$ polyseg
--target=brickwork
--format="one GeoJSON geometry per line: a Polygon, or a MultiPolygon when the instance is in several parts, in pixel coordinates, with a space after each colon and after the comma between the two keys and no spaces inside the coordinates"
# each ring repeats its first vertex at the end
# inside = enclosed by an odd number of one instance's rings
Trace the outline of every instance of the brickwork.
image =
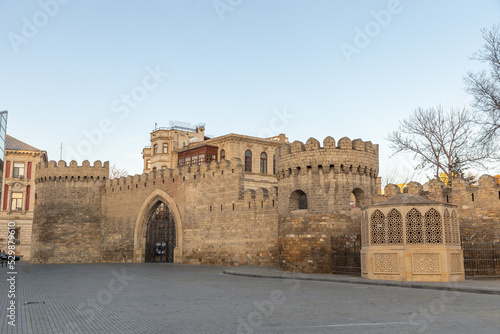
{"type": "MultiPolygon", "coordinates": [[[[474,234],[482,236],[488,235],[499,241],[500,235],[500,185],[494,177],[489,175],[484,175],[479,178],[478,186],[471,186],[461,179],[453,179],[451,188],[447,188],[443,183],[437,180],[432,180],[422,185],[417,182],[410,182],[403,190],[403,192],[421,196],[437,201],[457,205],[461,231],[463,233],[470,236],[474,234]]],[[[400,189],[396,185],[390,184],[385,187],[385,196],[378,196],[374,202],[380,202],[399,193],[400,189]]]]}
{"type": "MultiPolygon", "coordinates": [[[[240,265],[246,264],[277,266],[281,269],[302,272],[331,272],[331,237],[343,234],[357,234],[361,232],[361,208],[378,203],[401,192],[399,187],[391,184],[385,187],[383,196],[380,188],[378,146],[360,139],[352,140],[345,137],[337,142],[328,136],[321,146],[318,140],[310,138],[305,144],[301,142],[287,143],[286,138],[275,141],[231,134],[203,142],[225,150],[225,161],[153,171],[108,181],[109,165],[98,161],[92,166],[85,160],[80,167],[73,161],[68,165],[63,161],[38,164],[36,171],[36,182],[32,261],[37,263],[100,262],[145,262],[146,232],[149,218],[158,203],[165,203],[174,217],[176,234],[174,253],[174,263],[240,265]],[[252,150],[252,172],[245,171],[244,152],[248,149],[252,150]],[[267,173],[259,173],[260,155],[264,151],[267,155],[267,173]],[[272,175],[274,154],[276,158],[276,175],[272,175]]],[[[431,181],[423,185],[411,181],[403,191],[438,201],[457,205],[462,231],[467,234],[478,233],[499,236],[500,186],[491,176],[482,176],[477,187],[468,186],[462,181],[454,180],[452,189],[446,188],[440,181],[431,181]]]]}
{"type": "Polygon", "coordinates": [[[35,230],[36,240],[34,256],[34,262],[144,262],[144,255],[146,224],[152,207],[159,201],[165,202],[175,214],[177,237],[177,244],[174,252],[175,262],[202,264],[228,264],[232,265],[249,264],[277,265],[277,187],[244,190],[244,167],[238,158],[227,161],[163,170],[157,172],[104,181],[108,166],[103,169],[98,161],[92,168],[86,161],[81,168],[74,166],[66,167],[63,161],[57,167],[53,161],[47,166],[40,165],[37,181],[37,194],[39,198],[35,215],[35,230]]]}
{"type": "Polygon", "coordinates": [[[322,148],[316,139],[310,138],[304,145],[301,141],[283,145],[277,152],[278,179],[280,200],[278,207],[280,218],[279,225],[280,269],[304,272],[331,272],[331,237],[341,234],[360,233],[360,208],[371,203],[372,196],[377,194],[378,152],[378,145],[374,145],[370,142],[364,142],[359,139],[352,141],[345,137],[339,140],[337,147],[333,138],[328,137],[324,140],[322,148]],[[307,209],[302,209],[292,200],[298,190],[307,196],[307,209]],[[351,194],[356,198],[355,207],[351,207],[351,194]]]}
{"type": "Polygon", "coordinates": [[[47,164],[37,164],[35,204],[32,238],[31,263],[69,263],[100,262],[102,257],[103,230],[101,205],[103,185],[109,174],[109,166],[107,162],[103,166],[100,161],[95,161],[93,168],[88,161],[84,161],[80,167],[73,160],[68,167],[64,161],[55,162],[51,161],[47,164]]]}

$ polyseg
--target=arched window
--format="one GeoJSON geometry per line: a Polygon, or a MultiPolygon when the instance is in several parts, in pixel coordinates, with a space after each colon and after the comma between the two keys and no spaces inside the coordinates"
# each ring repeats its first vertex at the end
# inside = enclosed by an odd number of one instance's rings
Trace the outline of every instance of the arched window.
{"type": "Polygon", "coordinates": [[[273,175],[277,174],[276,173],[276,164],[275,155],[273,155],[273,175]]]}
{"type": "Polygon", "coordinates": [[[225,160],[226,156],[225,151],[223,148],[220,152],[220,158],[221,162],[223,160],[225,160]]]}
{"type": "Polygon", "coordinates": [[[295,190],[290,196],[289,206],[289,210],[292,211],[302,209],[308,209],[307,196],[302,190],[295,190]]]}
{"type": "Polygon", "coordinates": [[[263,174],[267,174],[267,154],[264,152],[262,152],[260,156],[260,173],[263,174]]]}
{"type": "Polygon", "coordinates": [[[386,242],[385,235],[386,237],[385,231],[386,223],[384,214],[379,210],[375,210],[372,214],[370,218],[370,226],[371,234],[370,238],[371,244],[385,244],[386,242]]]}
{"type": "Polygon", "coordinates": [[[146,165],[146,169],[149,169],[147,170],[151,169],[151,160],[147,160],[146,165]]]}
{"type": "Polygon", "coordinates": [[[365,206],[368,205],[364,191],[359,188],[355,188],[352,192],[350,196],[350,206],[351,208],[358,207],[360,208],[365,206]]]}
{"type": "Polygon", "coordinates": [[[168,153],[168,143],[164,143],[163,146],[163,152],[164,154],[168,153]]]}
{"type": "Polygon", "coordinates": [[[429,244],[439,244],[443,243],[443,239],[442,222],[440,213],[436,209],[432,208],[425,213],[424,218],[424,231],[425,229],[424,237],[424,241],[429,244]]]}
{"type": "Polygon", "coordinates": [[[250,150],[247,150],[245,153],[245,172],[251,172],[252,170],[252,154],[250,150]]]}
{"type": "Polygon", "coordinates": [[[155,144],[154,147],[153,153],[155,156],[158,152],[158,144],[155,144]]]}
{"type": "Polygon", "coordinates": [[[392,209],[389,213],[387,217],[387,224],[388,244],[403,244],[403,222],[402,215],[397,209],[392,209]]]}
{"type": "Polygon", "coordinates": [[[423,244],[423,235],[422,214],[416,208],[412,208],[406,215],[406,244],[423,244]]]}

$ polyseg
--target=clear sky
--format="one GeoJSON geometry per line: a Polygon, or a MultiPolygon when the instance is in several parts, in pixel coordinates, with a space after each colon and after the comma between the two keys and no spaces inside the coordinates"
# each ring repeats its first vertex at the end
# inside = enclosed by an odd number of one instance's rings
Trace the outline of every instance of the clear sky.
{"type": "Polygon", "coordinates": [[[47,152],[50,160],[59,160],[61,142],[64,160],[107,160],[132,174],[142,173],[141,149],[149,143],[149,135],[155,126],[168,126],[171,119],[193,124],[206,123],[206,133],[213,136],[234,133],[257,136],[266,136],[285,132],[291,141],[315,137],[321,142],[326,136],[360,138],[380,145],[381,177],[394,168],[407,169],[413,162],[403,156],[389,159],[391,153],[385,138],[388,132],[397,128],[399,120],[408,116],[414,108],[441,105],[446,108],[466,104],[470,99],[462,88],[465,71],[479,69],[480,65],[468,58],[484,44],[480,30],[500,23],[500,1],[420,1],[210,0],[102,1],[55,0],[27,1],[0,0],[0,110],[9,110],[7,133],[47,152]]]}

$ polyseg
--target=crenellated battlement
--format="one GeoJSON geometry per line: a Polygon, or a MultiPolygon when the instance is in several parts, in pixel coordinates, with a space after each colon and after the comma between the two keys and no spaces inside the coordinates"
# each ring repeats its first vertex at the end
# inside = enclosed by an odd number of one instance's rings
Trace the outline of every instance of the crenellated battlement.
{"type": "Polygon", "coordinates": [[[276,151],[276,161],[278,173],[278,177],[283,178],[299,174],[309,169],[316,170],[321,168],[323,173],[328,172],[339,174],[362,174],[374,177],[378,176],[379,165],[378,144],[373,144],[369,141],[365,142],[360,139],[351,140],[346,137],[341,138],[336,145],[335,139],[331,137],[326,137],[323,142],[323,147],[316,138],[309,138],[305,144],[297,140],[291,144],[284,144],[276,151]]]}
{"type": "MultiPolygon", "coordinates": [[[[388,184],[384,189],[384,193],[386,197],[391,197],[400,193],[408,193],[421,196],[427,196],[445,199],[448,194],[448,202],[452,193],[464,193],[477,194],[481,192],[487,192],[493,194],[495,199],[500,200],[500,183],[496,178],[490,175],[484,174],[478,180],[478,185],[471,185],[467,182],[465,180],[457,178],[452,180],[452,184],[449,189],[444,183],[435,179],[429,181],[422,185],[421,183],[413,181],[407,183],[405,187],[401,190],[400,187],[394,184],[388,184]]],[[[472,196],[471,197],[471,201],[473,201],[472,196]]]]}
{"type": "Polygon", "coordinates": [[[142,183],[147,183],[151,180],[158,180],[175,183],[176,182],[203,182],[215,177],[226,176],[242,172],[243,168],[242,161],[238,158],[233,158],[230,160],[224,160],[220,162],[216,161],[199,165],[185,166],[172,169],[164,169],[153,172],[106,180],[105,187],[111,187],[123,185],[130,185],[142,183]]]}
{"type": "Polygon", "coordinates": [[[68,164],[63,159],[57,162],[52,160],[47,163],[38,163],[36,166],[36,183],[53,182],[60,182],[97,181],[102,182],[107,180],[109,176],[109,162],[107,161],[103,163],[99,160],[95,161],[93,165],[91,166],[88,160],[83,161],[80,167],[74,159],[68,164]]]}

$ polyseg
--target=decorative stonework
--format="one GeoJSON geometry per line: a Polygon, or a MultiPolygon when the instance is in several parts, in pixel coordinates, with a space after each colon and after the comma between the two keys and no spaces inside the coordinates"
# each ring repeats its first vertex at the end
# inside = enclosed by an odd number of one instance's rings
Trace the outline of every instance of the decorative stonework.
{"type": "Polygon", "coordinates": [[[450,254],[451,269],[451,273],[454,274],[462,274],[463,272],[463,265],[462,267],[463,262],[462,255],[459,253],[454,253],[450,254]]]}
{"type": "Polygon", "coordinates": [[[451,217],[452,235],[452,241],[453,245],[460,245],[460,234],[459,229],[458,218],[456,210],[453,210],[451,217]]]}
{"type": "Polygon", "coordinates": [[[384,274],[390,273],[391,274],[396,274],[399,272],[398,259],[398,253],[373,253],[374,265],[374,272],[384,274]]]}
{"type": "Polygon", "coordinates": [[[368,218],[368,214],[366,213],[363,214],[362,227],[362,246],[367,246],[369,243],[369,239],[368,218]]]}
{"type": "Polygon", "coordinates": [[[412,256],[412,262],[413,274],[441,274],[440,263],[440,253],[413,253],[412,256]]]}
{"type": "Polygon", "coordinates": [[[423,242],[422,216],[419,210],[412,208],[406,216],[406,240],[407,244],[422,244],[423,242]]]}
{"type": "Polygon", "coordinates": [[[389,213],[387,217],[388,231],[388,244],[403,244],[403,225],[402,216],[400,212],[396,209],[392,209],[389,213]]]}
{"type": "Polygon", "coordinates": [[[394,196],[387,200],[368,207],[362,213],[364,217],[368,217],[369,221],[361,224],[362,235],[369,233],[369,245],[363,244],[361,250],[362,260],[367,262],[361,266],[368,272],[362,272],[362,277],[374,279],[391,280],[441,282],[456,281],[464,279],[462,250],[458,238],[460,234],[456,206],[451,204],[442,203],[408,193],[402,193],[394,196]],[[363,231],[368,226],[369,231],[363,231]]]}
{"type": "Polygon", "coordinates": [[[424,226],[424,243],[429,244],[439,244],[443,243],[443,236],[441,216],[437,210],[432,208],[425,213],[424,226]]]}
{"type": "Polygon", "coordinates": [[[371,216],[370,222],[371,232],[371,244],[384,244],[385,242],[385,218],[383,214],[378,210],[376,210],[371,216]]]}
{"type": "Polygon", "coordinates": [[[452,235],[451,218],[448,209],[445,209],[444,214],[444,222],[445,238],[445,242],[447,245],[451,245],[452,243],[452,235]]]}

